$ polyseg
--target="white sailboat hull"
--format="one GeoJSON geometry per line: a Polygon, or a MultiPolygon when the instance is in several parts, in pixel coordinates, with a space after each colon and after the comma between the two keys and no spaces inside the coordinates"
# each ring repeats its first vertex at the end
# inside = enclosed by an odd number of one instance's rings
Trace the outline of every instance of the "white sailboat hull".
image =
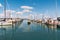
{"type": "Polygon", "coordinates": [[[12,23],[4,22],[0,22],[0,26],[5,26],[12,25],[12,23]]]}

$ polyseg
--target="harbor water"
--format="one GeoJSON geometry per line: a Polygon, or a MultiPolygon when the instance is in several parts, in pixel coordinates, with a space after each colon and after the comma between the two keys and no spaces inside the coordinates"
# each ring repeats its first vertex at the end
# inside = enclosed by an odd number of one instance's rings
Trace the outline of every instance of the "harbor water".
{"type": "Polygon", "coordinates": [[[24,21],[14,24],[10,26],[0,26],[0,40],[60,40],[60,28],[56,28],[55,26],[53,27],[54,26],[49,26],[48,24],[48,26],[44,24],[33,22],[30,24],[27,23],[27,20],[24,20],[24,21]]]}

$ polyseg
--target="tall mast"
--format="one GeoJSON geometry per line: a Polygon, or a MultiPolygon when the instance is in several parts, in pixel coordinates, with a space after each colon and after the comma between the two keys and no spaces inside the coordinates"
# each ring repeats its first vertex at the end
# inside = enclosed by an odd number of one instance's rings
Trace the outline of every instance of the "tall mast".
{"type": "Polygon", "coordinates": [[[6,0],[4,0],[4,17],[6,21],[6,0]]]}
{"type": "Polygon", "coordinates": [[[56,1],[56,18],[57,16],[57,0],[56,1]]]}

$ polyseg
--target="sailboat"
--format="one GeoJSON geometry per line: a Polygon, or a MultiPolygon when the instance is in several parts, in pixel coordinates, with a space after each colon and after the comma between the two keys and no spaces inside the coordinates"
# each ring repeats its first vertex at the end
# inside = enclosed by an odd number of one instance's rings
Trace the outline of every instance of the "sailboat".
{"type": "Polygon", "coordinates": [[[60,28],[60,17],[57,18],[58,22],[57,27],[60,28]]]}
{"type": "MultiPolygon", "coordinates": [[[[58,25],[58,22],[55,18],[54,20],[55,16],[53,19],[51,18],[48,19],[46,23],[46,24],[51,25],[58,25]]],[[[55,0],[56,2],[56,18],[57,16],[57,0],[55,0]]]]}
{"type": "Polygon", "coordinates": [[[0,25],[4,26],[3,25],[5,26],[6,25],[12,25],[12,20],[7,20],[6,15],[6,0],[4,0],[4,21],[3,19],[0,23],[0,25]]]}
{"type": "Polygon", "coordinates": [[[57,0],[56,1],[56,14],[57,20],[58,22],[57,27],[60,28],[60,17],[57,17],[57,0]]]}

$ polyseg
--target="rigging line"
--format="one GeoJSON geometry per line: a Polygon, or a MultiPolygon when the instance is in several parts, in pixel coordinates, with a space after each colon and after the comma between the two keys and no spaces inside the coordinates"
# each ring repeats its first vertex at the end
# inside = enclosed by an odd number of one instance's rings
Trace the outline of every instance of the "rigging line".
{"type": "Polygon", "coordinates": [[[7,0],[6,1],[6,3],[9,10],[10,10],[10,6],[7,0]]]}

